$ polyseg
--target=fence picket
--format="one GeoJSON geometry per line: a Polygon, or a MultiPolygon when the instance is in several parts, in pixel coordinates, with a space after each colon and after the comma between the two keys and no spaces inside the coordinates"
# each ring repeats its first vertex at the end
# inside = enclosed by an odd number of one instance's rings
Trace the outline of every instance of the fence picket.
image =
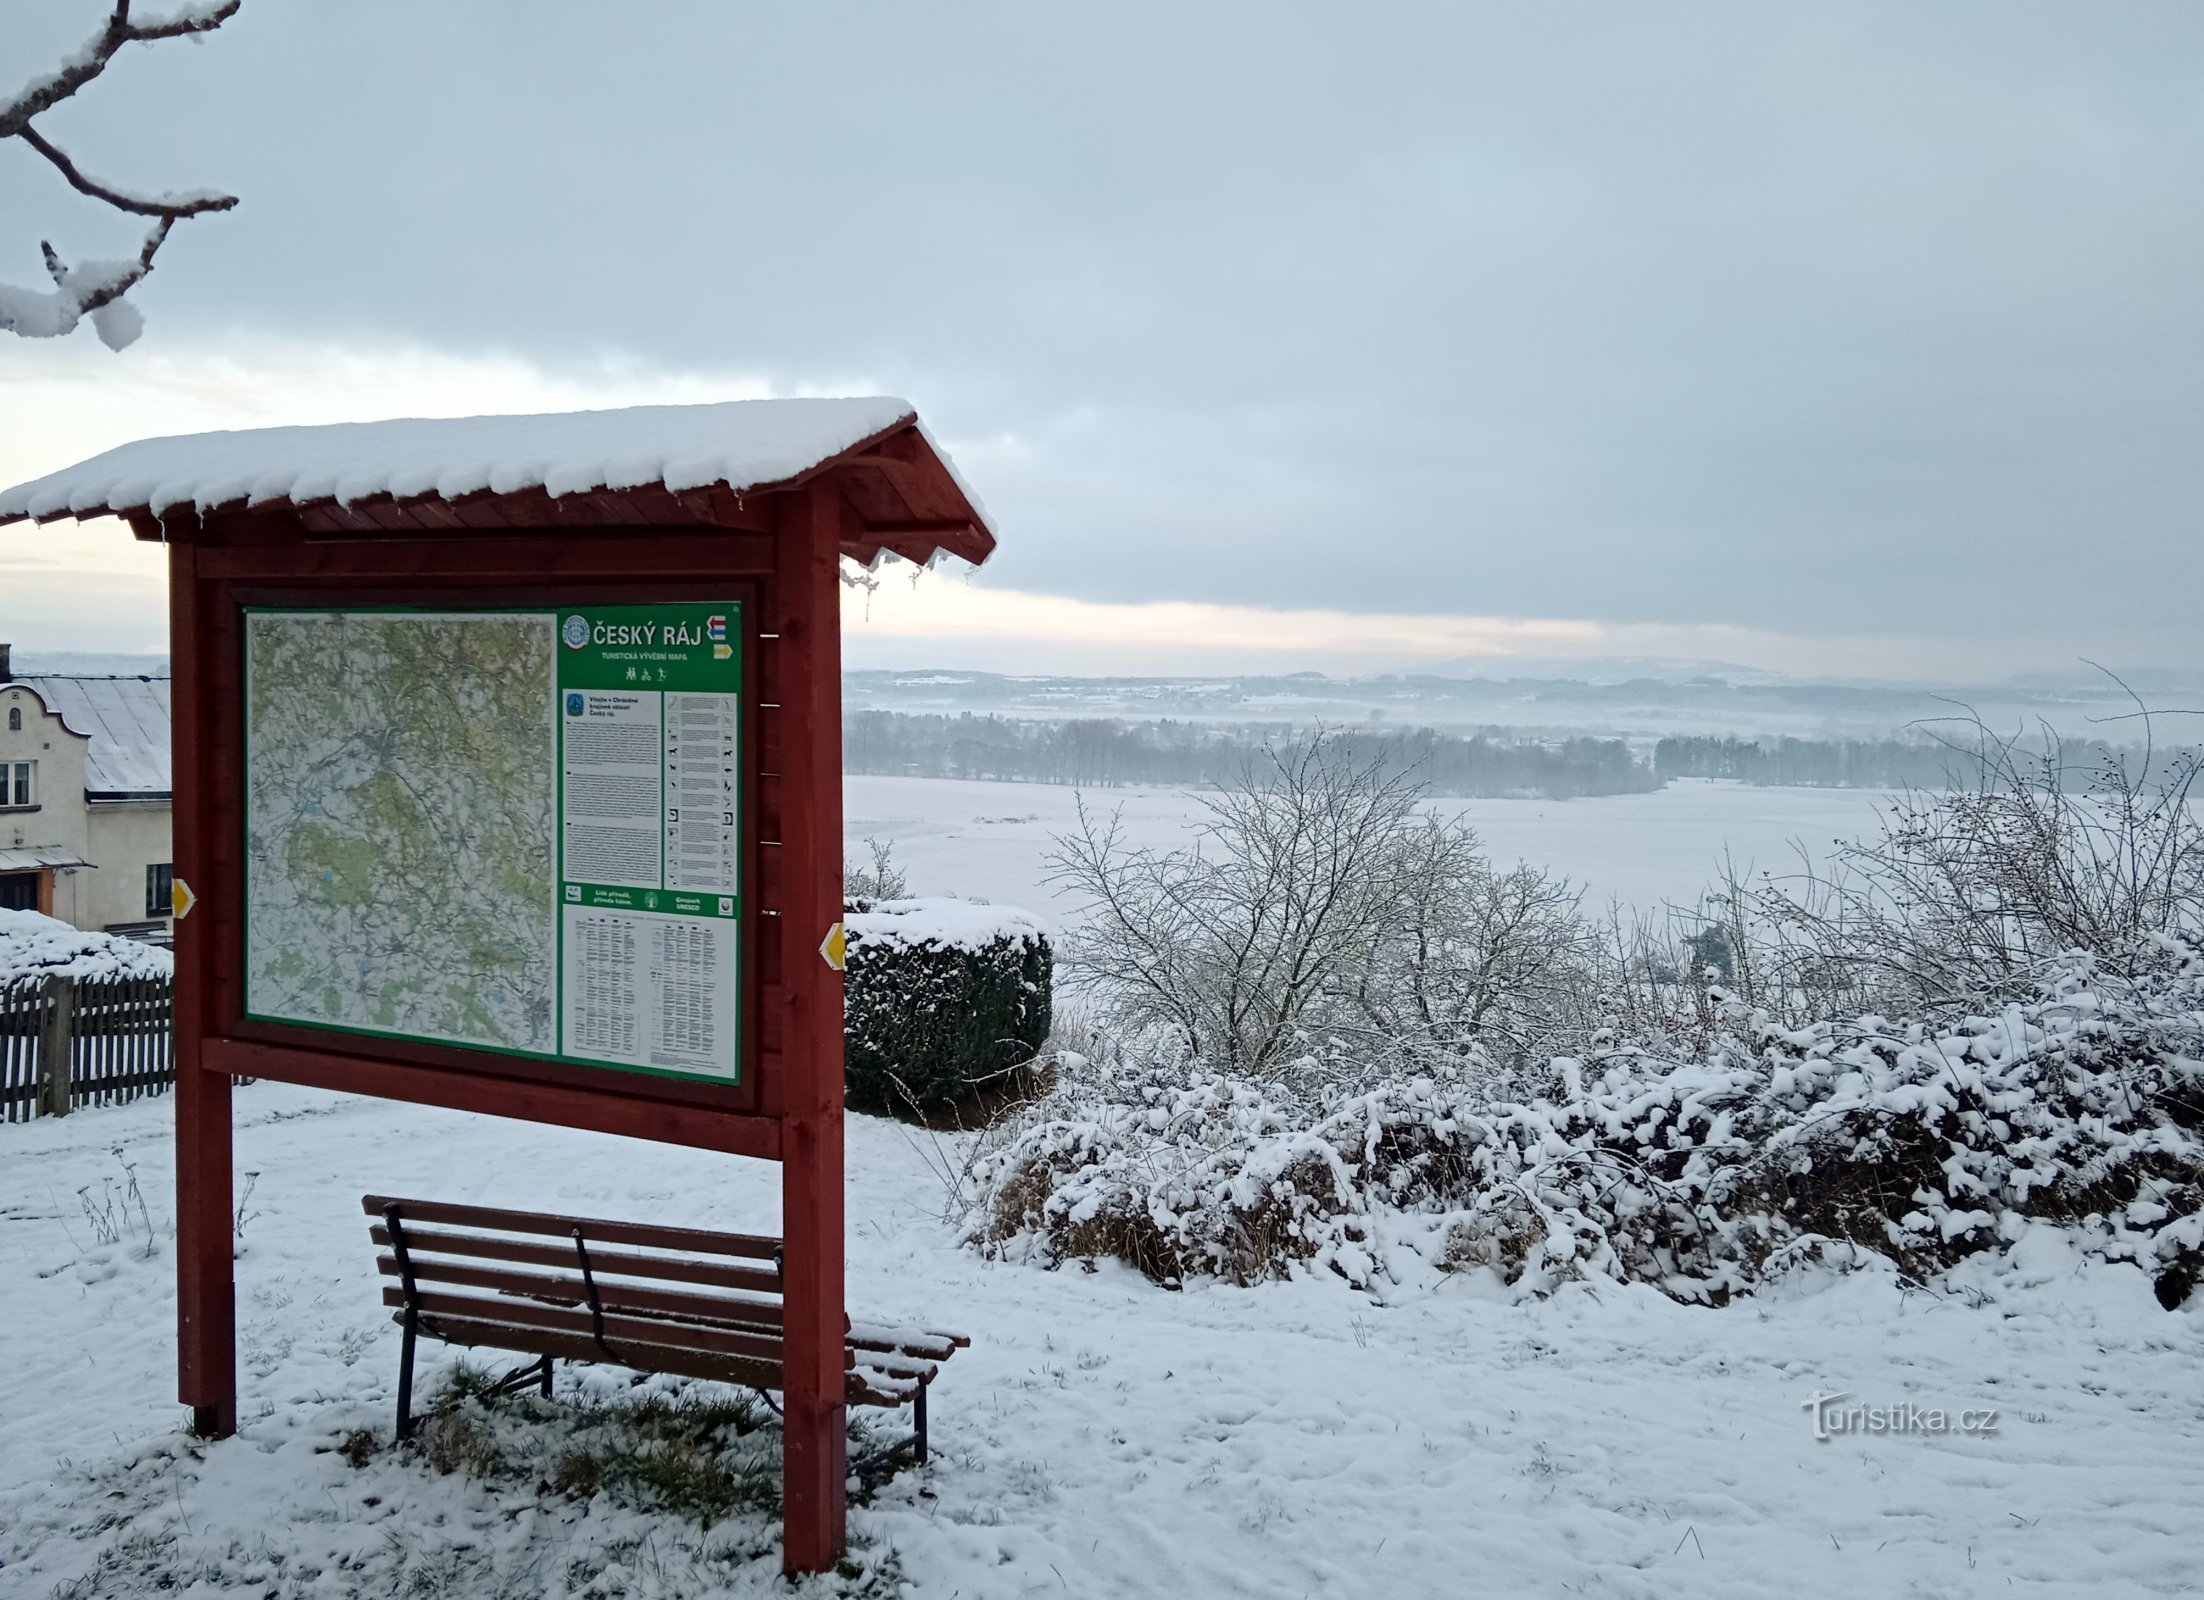
{"type": "MultiPolygon", "coordinates": [[[[74,979],[68,1055],[72,1106],[121,1104],[169,1089],[175,1076],[172,1050],[173,988],[165,978],[74,979]]],[[[45,977],[32,977],[0,982],[0,1122],[22,1122],[43,1114],[51,1070],[42,1058],[41,1039],[54,1005],[45,977]]]]}

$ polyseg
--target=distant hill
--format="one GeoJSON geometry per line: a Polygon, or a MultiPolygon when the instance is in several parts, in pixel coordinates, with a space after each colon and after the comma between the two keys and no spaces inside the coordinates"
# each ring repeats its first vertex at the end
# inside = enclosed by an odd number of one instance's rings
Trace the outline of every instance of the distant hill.
{"type": "Polygon", "coordinates": [[[39,650],[19,646],[12,651],[11,670],[18,677],[43,676],[85,676],[170,677],[170,658],[167,652],[90,652],[39,650]]]}
{"type": "MultiPolygon", "coordinates": [[[[1490,676],[1435,672],[1338,678],[1312,672],[1261,676],[1080,677],[947,671],[852,671],[845,674],[845,702],[853,710],[989,715],[1040,720],[1095,718],[1344,727],[1421,726],[1452,732],[1655,739],[1677,735],[1870,741],[1902,737],[1974,712],[2000,733],[2017,733],[2046,722],[2064,736],[2140,740],[2137,724],[2107,722],[2133,710],[2132,702],[2112,679],[1970,685],[1792,678],[1710,663],[1609,658],[1575,663],[1587,676],[1537,675],[1515,661],[1481,663],[1490,676]],[[1665,675],[1619,676],[1645,667],[1665,675]]],[[[2204,737],[2204,718],[2170,716],[2159,737],[2179,743],[2204,737]]],[[[2170,711],[2204,705],[2204,695],[2146,694],[2152,704],[2170,711]]]]}

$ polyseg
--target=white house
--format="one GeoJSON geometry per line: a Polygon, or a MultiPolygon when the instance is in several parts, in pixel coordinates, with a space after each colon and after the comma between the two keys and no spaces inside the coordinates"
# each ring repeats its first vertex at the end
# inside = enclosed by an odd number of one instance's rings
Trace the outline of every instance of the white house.
{"type": "Polygon", "coordinates": [[[0,908],[36,910],[86,930],[105,930],[166,943],[172,936],[170,901],[171,848],[170,684],[166,677],[12,675],[7,644],[0,644],[0,908]]]}

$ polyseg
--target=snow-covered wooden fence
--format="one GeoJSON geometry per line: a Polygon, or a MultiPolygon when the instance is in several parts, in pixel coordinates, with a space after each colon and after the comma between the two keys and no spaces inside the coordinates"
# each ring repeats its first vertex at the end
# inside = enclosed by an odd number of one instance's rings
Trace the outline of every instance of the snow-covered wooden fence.
{"type": "Polygon", "coordinates": [[[85,1106],[118,1103],[168,1089],[174,1078],[171,1038],[174,993],[168,978],[122,977],[83,979],[41,977],[0,985],[0,1121],[15,1122],[85,1106]]]}

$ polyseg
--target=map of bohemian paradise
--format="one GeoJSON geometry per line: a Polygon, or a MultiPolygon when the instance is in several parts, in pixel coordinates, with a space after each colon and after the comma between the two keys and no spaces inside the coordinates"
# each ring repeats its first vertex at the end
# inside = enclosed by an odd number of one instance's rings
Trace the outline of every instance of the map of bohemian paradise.
{"type": "Polygon", "coordinates": [[[741,608],[732,602],[464,612],[249,609],[246,614],[246,1012],[256,1018],[733,1083],[739,1079],[741,608]]]}
{"type": "Polygon", "coordinates": [[[247,614],[247,1010],[258,1016],[537,1054],[555,1050],[555,615],[548,613],[254,612],[247,614]]]}

